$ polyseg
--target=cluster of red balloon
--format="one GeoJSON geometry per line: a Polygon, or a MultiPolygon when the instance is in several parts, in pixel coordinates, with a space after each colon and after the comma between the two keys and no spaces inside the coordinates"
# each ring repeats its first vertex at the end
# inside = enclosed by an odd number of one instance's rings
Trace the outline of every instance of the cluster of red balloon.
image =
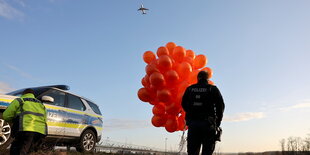
{"type": "MultiPolygon", "coordinates": [[[[187,50],[181,46],[177,46],[174,42],[170,42],[163,46],[158,48],[156,55],[151,51],[146,51],[143,55],[143,59],[147,64],[145,68],[146,74],[142,79],[142,84],[144,87],[139,89],[138,96],[141,101],[148,102],[152,105],[154,105],[152,111],[154,115],[151,121],[155,127],[164,127],[169,132],[181,131],[185,130],[185,113],[181,106],[181,102],[184,92],[189,85],[197,82],[197,75],[199,71],[204,70],[208,72],[210,79],[212,76],[212,70],[208,67],[204,67],[207,63],[207,58],[203,55],[196,55],[194,51],[190,50],[187,50]]],[[[209,81],[210,84],[215,84],[211,81],[209,81]]]]}

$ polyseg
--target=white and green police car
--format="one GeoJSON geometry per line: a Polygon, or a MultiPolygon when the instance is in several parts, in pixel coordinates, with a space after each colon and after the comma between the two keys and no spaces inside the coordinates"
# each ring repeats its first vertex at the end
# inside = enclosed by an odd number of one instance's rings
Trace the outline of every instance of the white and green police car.
{"type": "MultiPolygon", "coordinates": [[[[46,144],[50,144],[50,146],[72,146],[76,147],[77,151],[82,152],[90,152],[94,150],[96,143],[100,141],[102,135],[103,123],[102,119],[102,115],[97,105],[91,101],[85,98],[78,96],[67,91],[69,87],[65,85],[54,85],[52,86],[45,86],[32,88],[35,92],[36,98],[40,99],[44,96],[49,96],[54,101],[51,103],[44,103],[47,110],[47,116],[48,134],[45,140],[46,144]]],[[[11,124],[3,120],[2,115],[3,112],[6,108],[15,98],[20,97],[24,89],[22,89],[15,91],[11,92],[4,95],[0,95],[0,148],[4,148],[8,147],[11,142],[11,124]]]]}

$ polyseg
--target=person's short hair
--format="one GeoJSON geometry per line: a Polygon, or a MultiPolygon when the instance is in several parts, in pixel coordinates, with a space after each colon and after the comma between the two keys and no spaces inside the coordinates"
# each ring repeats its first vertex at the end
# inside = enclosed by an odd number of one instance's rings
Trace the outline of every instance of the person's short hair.
{"type": "Polygon", "coordinates": [[[27,94],[29,93],[34,94],[34,90],[29,88],[27,89],[25,89],[22,94],[22,95],[27,94]]]}
{"type": "Polygon", "coordinates": [[[207,80],[208,79],[208,75],[207,71],[200,71],[197,76],[198,81],[202,79],[207,80]]]}

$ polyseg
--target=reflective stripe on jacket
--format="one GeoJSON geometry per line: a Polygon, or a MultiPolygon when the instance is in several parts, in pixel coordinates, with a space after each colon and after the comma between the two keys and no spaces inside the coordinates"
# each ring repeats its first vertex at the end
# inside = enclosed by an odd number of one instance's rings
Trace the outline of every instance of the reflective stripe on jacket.
{"type": "Polygon", "coordinates": [[[45,135],[47,134],[46,115],[46,110],[44,105],[39,100],[35,98],[33,94],[26,94],[22,96],[20,97],[22,98],[18,98],[12,101],[12,102],[4,112],[3,115],[4,120],[11,122],[12,120],[18,116],[19,116],[19,131],[26,131],[37,132],[45,135]]]}

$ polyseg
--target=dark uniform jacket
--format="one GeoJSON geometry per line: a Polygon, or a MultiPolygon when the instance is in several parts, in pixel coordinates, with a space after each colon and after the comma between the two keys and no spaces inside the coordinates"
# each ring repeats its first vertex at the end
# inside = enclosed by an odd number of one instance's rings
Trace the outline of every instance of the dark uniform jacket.
{"type": "Polygon", "coordinates": [[[211,117],[213,117],[214,118],[216,122],[216,126],[220,126],[222,120],[223,114],[224,109],[225,107],[222,96],[219,90],[216,86],[211,85],[210,86],[206,80],[201,80],[196,84],[194,84],[188,87],[185,92],[182,99],[182,106],[184,110],[186,113],[186,122],[188,122],[196,120],[207,120],[211,117]]]}

